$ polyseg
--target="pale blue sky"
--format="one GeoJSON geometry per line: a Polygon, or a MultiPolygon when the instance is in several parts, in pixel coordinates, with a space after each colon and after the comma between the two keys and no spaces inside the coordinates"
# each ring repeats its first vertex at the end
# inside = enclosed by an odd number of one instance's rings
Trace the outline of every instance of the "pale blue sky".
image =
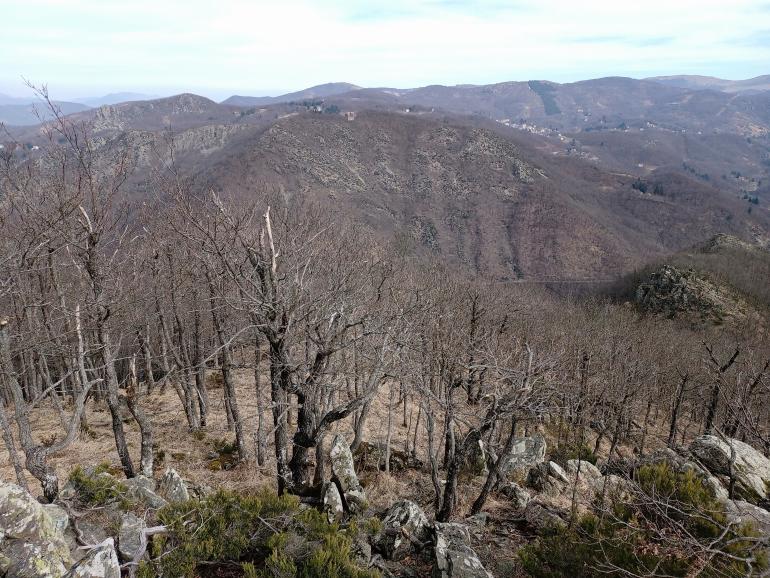
{"type": "Polygon", "coordinates": [[[345,81],[366,86],[410,87],[430,84],[491,83],[509,80],[543,79],[566,81],[612,75],[640,77],[665,74],[704,74],[736,79],[770,73],[770,0],[580,0],[402,0],[380,1],[238,0],[0,0],[0,93],[28,95],[20,78],[47,84],[56,98],[72,98],[121,91],[135,91],[166,95],[188,90],[220,99],[230,94],[267,94],[284,92],[330,81],[345,81]]]}

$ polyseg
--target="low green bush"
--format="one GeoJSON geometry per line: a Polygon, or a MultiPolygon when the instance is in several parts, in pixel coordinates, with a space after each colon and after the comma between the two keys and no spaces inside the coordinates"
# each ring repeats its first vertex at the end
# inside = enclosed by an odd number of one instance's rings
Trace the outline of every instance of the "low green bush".
{"type": "Polygon", "coordinates": [[[122,509],[127,509],[131,504],[127,497],[128,487],[110,475],[110,464],[100,464],[94,468],[92,472],[86,472],[81,466],[77,466],[70,474],[68,480],[75,490],[77,499],[81,503],[88,506],[102,506],[112,503],[118,503],[122,509]]]}
{"type": "Polygon", "coordinates": [[[518,552],[524,570],[536,578],[612,576],[666,576],[741,577],[760,573],[768,568],[767,554],[753,552],[751,538],[759,535],[750,524],[727,529],[725,508],[693,472],[677,472],[665,463],[641,467],[637,474],[638,497],[616,505],[599,517],[592,514],[577,519],[569,528],[555,529],[518,552]],[[706,549],[711,552],[706,560],[706,549]]]}
{"type": "Polygon", "coordinates": [[[267,491],[251,495],[242,495],[225,491],[220,491],[204,499],[169,505],[159,511],[158,518],[169,530],[168,535],[156,537],[153,547],[153,562],[160,575],[192,577],[201,575],[203,569],[239,565],[243,575],[252,578],[375,578],[377,573],[359,568],[353,559],[352,539],[359,530],[354,526],[344,529],[327,521],[324,515],[314,509],[301,509],[297,498],[289,495],[279,496],[267,491]]]}

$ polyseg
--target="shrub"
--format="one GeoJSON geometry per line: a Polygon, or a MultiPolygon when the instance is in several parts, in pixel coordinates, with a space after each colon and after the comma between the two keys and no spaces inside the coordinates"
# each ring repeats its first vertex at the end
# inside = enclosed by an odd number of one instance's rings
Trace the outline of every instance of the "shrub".
{"type": "Polygon", "coordinates": [[[617,504],[601,518],[591,515],[580,518],[569,528],[557,529],[519,551],[519,557],[525,570],[534,577],[572,576],[576,577],[645,575],[686,576],[690,575],[739,577],[767,569],[767,558],[759,555],[751,567],[741,559],[751,559],[753,542],[741,539],[758,535],[751,526],[746,525],[725,531],[726,516],[723,506],[692,471],[678,472],[665,463],[641,467],[637,474],[639,497],[622,504],[617,504]],[[710,555],[708,561],[694,554],[700,546],[718,550],[717,555],[710,555]]]}
{"type": "Polygon", "coordinates": [[[130,506],[130,502],[127,498],[128,488],[109,474],[109,464],[100,464],[94,468],[92,472],[88,473],[81,466],[77,466],[70,474],[68,480],[76,492],[78,501],[85,505],[94,506],[101,506],[111,503],[119,503],[122,509],[126,509],[130,506]]]}
{"type": "Polygon", "coordinates": [[[199,564],[204,560],[207,567],[240,565],[245,577],[300,578],[372,578],[378,574],[360,569],[353,560],[352,538],[357,532],[355,525],[343,530],[336,524],[329,524],[321,513],[313,509],[302,510],[296,497],[265,492],[252,495],[241,495],[225,491],[220,491],[204,499],[169,505],[158,512],[159,521],[169,527],[169,533],[153,544],[153,555],[160,575],[194,577],[200,572],[199,564]]]}

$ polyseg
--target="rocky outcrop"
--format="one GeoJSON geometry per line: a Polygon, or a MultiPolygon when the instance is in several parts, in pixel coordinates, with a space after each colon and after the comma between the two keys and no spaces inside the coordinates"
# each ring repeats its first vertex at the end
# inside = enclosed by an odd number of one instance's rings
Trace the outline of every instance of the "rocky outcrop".
{"type": "Polygon", "coordinates": [[[190,499],[190,494],[186,483],[174,469],[168,468],[158,483],[157,492],[168,501],[174,503],[186,501],[190,499]]]}
{"type": "Polygon", "coordinates": [[[330,451],[330,458],[332,471],[342,491],[343,504],[350,513],[357,513],[365,510],[367,506],[365,493],[356,473],[354,466],[353,457],[348,444],[344,436],[337,434],[334,439],[330,451]]]}
{"type": "Polygon", "coordinates": [[[470,545],[470,535],[468,530],[464,525],[456,523],[438,523],[434,523],[434,548],[435,562],[433,572],[433,578],[492,578],[492,574],[486,570],[475,552],[470,545]]]}
{"type": "Polygon", "coordinates": [[[34,499],[29,493],[17,485],[9,483],[0,483],[0,576],[24,578],[58,578],[64,575],[66,568],[72,563],[68,547],[62,533],[41,504],[34,499]]]}
{"type": "Polygon", "coordinates": [[[647,281],[639,285],[636,292],[636,303],[645,312],[673,317],[680,315],[689,315],[719,324],[729,317],[746,317],[746,305],[724,287],[715,283],[691,269],[685,270],[670,266],[664,266],[651,274],[647,281]]]}
{"type": "Polygon", "coordinates": [[[725,510],[728,522],[741,526],[746,525],[751,526],[752,530],[759,535],[767,537],[770,541],[770,511],[764,509],[760,507],[744,501],[735,500],[729,500],[725,502],[725,510]]]}
{"type": "Polygon", "coordinates": [[[87,555],[79,562],[66,574],[65,578],[120,578],[121,576],[119,561],[114,547],[113,538],[108,538],[98,546],[89,551],[87,555]]]}
{"type": "Polygon", "coordinates": [[[523,478],[527,473],[529,469],[544,461],[546,450],[546,442],[544,437],[540,433],[530,437],[523,437],[515,440],[511,454],[506,458],[501,466],[501,472],[503,476],[509,479],[517,477],[523,478]]]}
{"type": "Polygon", "coordinates": [[[724,439],[711,435],[704,435],[695,439],[690,446],[690,451],[712,474],[725,477],[729,480],[731,473],[731,456],[734,452],[734,462],[732,466],[732,475],[735,481],[736,495],[752,503],[767,498],[770,487],[770,460],[751,446],[738,440],[728,438],[724,439]]]}
{"type": "Polygon", "coordinates": [[[430,539],[430,527],[427,518],[421,508],[415,503],[408,500],[395,502],[386,513],[382,521],[383,527],[375,539],[375,545],[385,558],[397,560],[401,559],[430,539]]]}

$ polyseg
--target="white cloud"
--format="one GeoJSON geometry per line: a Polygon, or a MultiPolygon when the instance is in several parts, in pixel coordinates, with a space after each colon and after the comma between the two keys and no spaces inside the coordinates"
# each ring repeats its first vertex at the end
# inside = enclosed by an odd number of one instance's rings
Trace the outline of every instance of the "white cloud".
{"type": "Polygon", "coordinates": [[[153,91],[196,90],[221,95],[229,92],[252,93],[270,89],[294,89],[317,83],[344,80],[364,85],[412,86],[433,83],[487,83],[514,79],[545,78],[564,81],[596,76],[698,73],[732,77],[769,73],[770,47],[762,42],[740,42],[740,38],[768,38],[770,11],[766,3],[750,1],[649,0],[645,2],[530,0],[464,2],[460,0],[394,0],[386,2],[288,0],[272,2],[253,0],[218,2],[211,0],[0,0],[4,34],[0,38],[0,90],[19,86],[21,76],[49,84],[53,91],[69,97],[95,91],[132,89],[153,91]]]}

